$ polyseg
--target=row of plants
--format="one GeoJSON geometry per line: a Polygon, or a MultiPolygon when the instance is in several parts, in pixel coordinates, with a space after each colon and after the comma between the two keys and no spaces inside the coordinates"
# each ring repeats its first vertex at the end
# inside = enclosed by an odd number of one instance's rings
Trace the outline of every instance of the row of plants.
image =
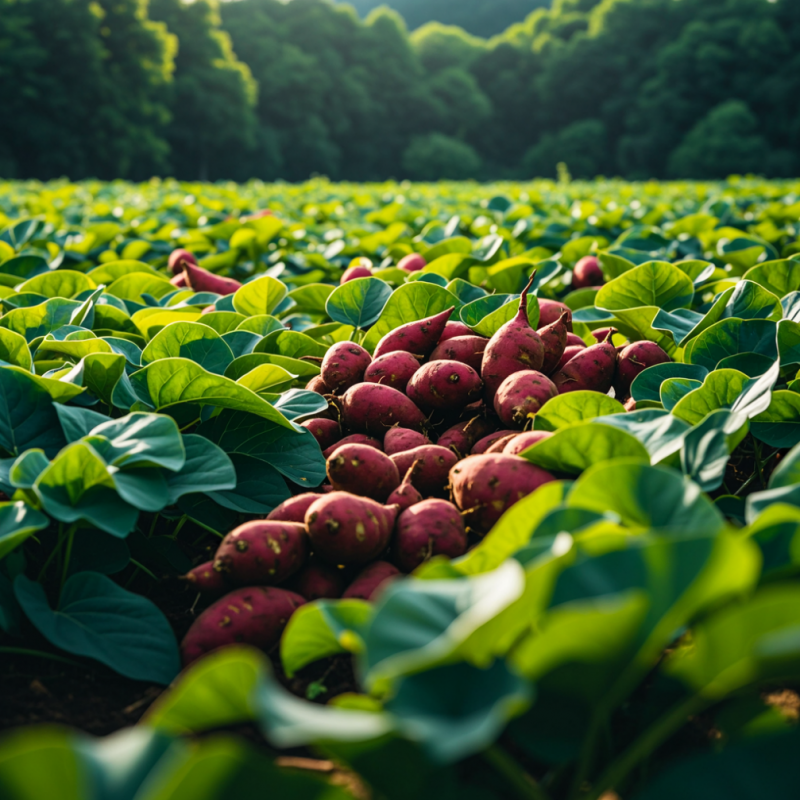
{"type": "Polygon", "coordinates": [[[789,770],[773,768],[797,743],[790,724],[798,664],[800,487],[800,201],[790,184],[667,185],[337,186],[319,182],[300,187],[90,184],[3,184],[0,203],[8,223],[0,235],[0,447],[0,516],[0,653],[31,653],[32,634],[50,644],[41,656],[94,659],[129,678],[170,686],[137,728],[98,743],[60,729],[17,732],[0,751],[0,783],[11,797],[34,797],[30,775],[48,762],[62,765],[47,778],[83,797],[106,797],[119,790],[107,761],[125,754],[125,797],[182,797],[202,782],[207,797],[258,791],[264,780],[286,781],[285,796],[446,796],[560,798],[708,793],[706,781],[760,782],[769,796],[789,796],[789,770]],[[256,723],[273,749],[307,748],[340,766],[333,783],[290,768],[228,736],[184,737],[256,723]],[[163,576],[184,574],[200,594],[198,617],[180,648],[173,630],[151,594],[163,576]],[[353,671],[351,691],[331,698],[322,678],[295,695],[286,688],[308,665],[344,664],[353,671]]]}

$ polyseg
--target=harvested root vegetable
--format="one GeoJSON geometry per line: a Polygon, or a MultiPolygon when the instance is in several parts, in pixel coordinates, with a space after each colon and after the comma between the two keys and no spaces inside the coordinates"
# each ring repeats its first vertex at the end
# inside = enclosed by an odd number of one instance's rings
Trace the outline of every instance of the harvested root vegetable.
{"type": "Polygon", "coordinates": [[[401,259],[399,263],[397,264],[398,268],[410,273],[419,271],[425,268],[428,265],[425,259],[422,255],[415,253],[411,253],[401,259]]]}
{"type": "Polygon", "coordinates": [[[168,267],[174,276],[182,276],[184,263],[194,264],[196,267],[197,263],[196,257],[189,251],[185,249],[174,249],[171,253],[168,259],[168,267]]]}
{"type": "Polygon", "coordinates": [[[437,440],[438,445],[452,450],[462,457],[468,454],[476,443],[490,433],[491,427],[482,417],[476,417],[466,422],[460,422],[443,433],[437,440]]]}
{"type": "Polygon", "coordinates": [[[311,432],[322,450],[325,450],[338,442],[341,438],[341,429],[338,421],[321,418],[306,421],[299,424],[311,432]]]}
{"type": "Polygon", "coordinates": [[[567,346],[559,362],[550,374],[551,376],[556,374],[580,352],[587,349],[585,346],[567,346]]]}
{"type": "Polygon", "coordinates": [[[673,361],[666,352],[653,342],[647,341],[638,341],[624,348],[619,355],[614,383],[616,398],[621,400],[630,394],[630,389],[634,379],[647,368],[659,364],[673,361]]]}
{"type": "Polygon", "coordinates": [[[233,279],[219,276],[191,263],[185,261],[182,262],[187,284],[190,288],[196,292],[212,292],[223,296],[234,294],[243,284],[233,279]]]}
{"type": "Polygon", "coordinates": [[[544,360],[544,345],[539,335],[529,324],[527,313],[527,297],[533,278],[521,295],[518,314],[497,331],[487,345],[482,362],[481,375],[485,385],[484,397],[490,405],[500,385],[510,374],[524,369],[540,370],[544,360]]]}
{"type": "Polygon", "coordinates": [[[517,434],[510,434],[494,442],[485,452],[487,454],[504,452],[504,449],[508,443],[515,439],[517,434]]]}
{"type": "Polygon", "coordinates": [[[345,491],[381,502],[386,501],[389,496],[400,484],[400,476],[394,461],[382,452],[372,447],[362,444],[346,444],[335,449],[327,460],[327,475],[335,491],[345,491]]]}
{"type": "Polygon", "coordinates": [[[356,265],[358,266],[349,267],[342,275],[340,279],[340,286],[352,280],[367,277],[372,277],[372,270],[368,267],[361,265],[356,265]]]}
{"type": "Polygon", "coordinates": [[[316,500],[323,496],[321,493],[305,493],[293,497],[288,500],[283,502],[269,513],[266,519],[272,521],[294,522],[304,524],[305,514],[309,506],[316,500]]]}
{"type": "Polygon", "coordinates": [[[346,429],[384,436],[387,430],[397,425],[414,430],[422,430],[425,419],[425,415],[407,396],[390,387],[372,383],[360,383],[347,390],[341,399],[342,417],[346,429]]]}
{"type": "Polygon", "coordinates": [[[187,283],[185,274],[182,272],[172,277],[170,281],[171,285],[177,288],[187,288],[187,283]]]}
{"type": "Polygon", "coordinates": [[[420,367],[419,361],[413,354],[402,351],[388,353],[375,359],[367,368],[364,374],[364,381],[368,383],[375,383],[390,387],[404,393],[409,381],[420,367]]]}
{"type": "Polygon", "coordinates": [[[489,340],[483,337],[472,335],[456,337],[440,342],[430,356],[430,361],[449,360],[463,363],[468,365],[478,373],[480,373],[483,356],[489,340]]]}
{"type": "Polygon", "coordinates": [[[231,586],[226,580],[224,575],[214,569],[214,561],[209,561],[194,568],[180,578],[202,594],[211,596],[220,595],[230,590],[231,586]]]}
{"type": "Polygon", "coordinates": [[[392,547],[392,559],[395,565],[405,572],[410,572],[433,556],[442,555],[455,558],[465,554],[467,547],[467,536],[465,526],[459,510],[451,503],[441,499],[428,499],[414,505],[401,513],[397,519],[395,536],[392,547]]]}
{"type": "Polygon", "coordinates": [[[618,354],[611,340],[614,331],[610,330],[605,341],[584,349],[579,352],[551,377],[558,390],[560,394],[582,390],[596,391],[604,394],[608,392],[612,385],[615,374],[618,354]]]}
{"type": "Polygon", "coordinates": [[[411,430],[397,427],[389,429],[384,439],[384,452],[390,456],[426,445],[430,445],[433,443],[424,434],[411,430]]]}
{"type": "Polygon", "coordinates": [[[565,323],[569,331],[573,330],[572,319],[572,311],[567,305],[561,302],[539,297],[538,301],[540,310],[540,316],[539,325],[543,327],[551,324],[556,321],[565,313],[568,314],[565,323]]]}
{"type": "Polygon", "coordinates": [[[323,396],[329,395],[332,393],[329,387],[325,383],[321,376],[314,376],[306,385],[306,389],[317,393],[323,396]]]}
{"type": "Polygon", "coordinates": [[[567,347],[574,346],[584,348],[587,346],[581,337],[574,333],[568,331],[566,345],[567,347]]]}
{"type": "Polygon", "coordinates": [[[443,332],[439,339],[439,343],[442,343],[453,338],[474,335],[472,330],[465,324],[459,321],[448,321],[446,324],[443,332]]]}
{"type": "Polygon", "coordinates": [[[407,471],[400,486],[392,493],[387,501],[387,506],[398,505],[401,512],[410,507],[420,502],[424,499],[422,495],[414,486],[412,482],[414,477],[422,466],[423,462],[420,460],[416,460],[407,471]]]}
{"type": "Polygon", "coordinates": [[[573,275],[572,286],[574,290],[586,288],[597,287],[604,285],[604,276],[597,257],[589,255],[582,258],[577,262],[573,269],[573,275]]]}
{"type": "Polygon", "coordinates": [[[367,601],[373,601],[382,587],[389,581],[399,575],[400,571],[392,564],[383,561],[379,561],[372,564],[359,573],[342,595],[343,599],[361,599],[367,601]]]}
{"type": "Polygon", "coordinates": [[[388,546],[398,511],[396,506],[386,507],[368,498],[359,497],[346,492],[333,491],[314,503],[307,511],[305,521],[315,554],[330,564],[364,564],[377,558],[388,546]]]}
{"type": "Polygon", "coordinates": [[[538,330],[539,335],[544,345],[544,359],[542,367],[540,371],[547,375],[551,373],[560,362],[567,345],[568,330],[566,324],[566,314],[562,314],[562,316],[555,322],[538,330]]]}
{"type": "Polygon", "coordinates": [[[453,310],[452,306],[441,313],[425,319],[405,324],[389,332],[379,341],[374,353],[374,359],[390,352],[404,351],[420,357],[427,357],[436,346],[444,330],[446,324],[453,310]]]}
{"type": "Polygon", "coordinates": [[[596,329],[591,334],[598,343],[605,341],[608,338],[615,333],[617,333],[615,329],[608,327],[596,329]]]}
{"type": "Polygon", "coordinates": [[[372,361],[370,354],[361,346],[352,342],[346,341],[337,343],[330,347],[322,362],[320,376],[328,387],[335,393],[339,393],[362,381],[365,371],[372,361]]]}
{"type": "Polygon", "coordinates": [[[457,456],[449,449],[436,445],[425,445],[411,450],[393,455],[391,459],[395,464],[400,474],[405,475],[416,461],[422,462],[419,468],[412,476],[411,483],[425,496],[440,494],[446,489],[450,469],[457,463],[457,456]]]}
{"type": "Polygon", "coordinates": [[[309,556],[309,543],[304,524],[271,520],[255,520],[243,524],[227,534],[217,550],[214,560],[214,569],[223,575],[234,586],[273,585],[282,583],[303,566],[309,556]]]}
{"type": "Polygon", "coordinates": [[[552,432],[544,431],[529,431],[517,435],[509,442],[505,446],[502,452],[508,455],[518,456],[527,449],[540,441],[553,436],[552,432]]]}
{"type": "Polygon", "coordinates": [[[444,411],[451,410],[460,410],[480,397],[483,384],[478,372],[466,364],[455,361],[442,360],[429,362],[420,368],[410,380],[406,390],[408,396],[419,408],[444,411]]]}
{"type": "Polygon", "coordinates": [[[522,429],[528,421],[530,416],[536,414],[547,401],[558,395],[558,389],[548,377],[540,372],[529,370],[513,373],[502,383],[494,399],[494,408],[503,423],[509,426],[515,426],[522,429]]]}
{"type": "Polygon", "coordinates": [[[335,599],[340,598],[345,587],[344,577],[342,571],[312,556],[307,563],[291,580],[287,587],[292,591],[297,593],[310,602],[320,599],[335,599]]]}
{"type": "Polygon", "coordinates": [[[501,430],[490,434],[479,440],[471,449],[471,456],[485,454],[495,443],[512,435],[516,435],[519,431],[515,430],[501,430]]]}
{"type": "Polygon", "coordinates": [[[305,603],[305,599],[299,595],[289,591],[272,587],[249,587],[235,590],[214,603],[195,620],[181,643],[181,654],[184,667],[202,656],[227,645],[238,644],[247,644],[265,651],[271,650],[279,641],[282,633],[294,611],[305,603]]]}
{"type": "Polygon", "coordinates": [[[383,453],[383,447],[380,440],[376,438],[362,434],[353,434],[343,438],[322,452],[327,461],[336,449],[342,446],[354,444],[365,445],[377,450],[383,453]]]}
{"type": "Polygon", "coordinates": [[[550,473],[518,457],[504,454],[485,454],[468,458],[460,462],[451,470],[450,477],[453,499],[456,505],[463,513],[467,526],[479,532],[487,534],[504,513],[516,503],[543,485],[556,479],[550,473]]]}

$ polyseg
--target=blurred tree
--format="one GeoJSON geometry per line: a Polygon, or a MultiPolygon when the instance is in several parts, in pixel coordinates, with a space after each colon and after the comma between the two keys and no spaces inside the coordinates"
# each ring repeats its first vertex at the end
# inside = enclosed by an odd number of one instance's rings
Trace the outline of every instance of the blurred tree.
{"type": "Polygon", "coordinates": [[[410,143],[403,156],[403,168],[408,178],[421,181],[434,181],[442,179],[461,180],[477,177],[481,167],[480,157],[471,146],[457,139],[438,133],[415,137],[410,143]]]}
{"type": "Polygon", "coordinates": [[[605,126],[600,120],[586,120],[573,123],[556,134],[545,134],[539,142],[526,153],[522,163],[523,175],[528,178],[539,177],[556,178],[558,173],[557,165],[562,162],[566,164],[571,175],[576,178],[589,179],[603,173],[609,165],[608,143],[605,126]]]}

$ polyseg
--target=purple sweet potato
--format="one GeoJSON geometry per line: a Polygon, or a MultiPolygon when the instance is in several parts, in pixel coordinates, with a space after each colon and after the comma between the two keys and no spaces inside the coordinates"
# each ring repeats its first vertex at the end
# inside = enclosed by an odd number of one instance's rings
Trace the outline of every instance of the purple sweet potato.
{"type": "Polygon", "coordinates": [[[547,375],[554,370],[559,363],[563,355],[567,345],[568,330],[566,324],[566,314],[563,314],[557,321],[539,329],[538,333],[541,338],[544,345],[544,359],[542,367],[540,371],[547,375]]]}
{"type": "Polygon", "coordinates": [[[170,254],[168,261],[168,267],[174,276],[181,276],[183,273],[183,264],[186,263],[197,265],[196,257],[189,251],[185,249],[175,249],[170,254]]]}
{"type": "Polygon", "coordinates": [[[335,565],[364,564],[377,558],[388,546],[398,511],[396,506],[386,507],[368,498],[359,497],[346,492],[334,491],[314,503],[307,511],[305,521],[315,554],[327,562],[335,565]]]}
{"type": "Polygon", "coordinates": [[[512,455],[517,456],[525,450],[542,440],[553,436],[552,432],[544,431],[528,431],[517,435],[509,442],[505,446],[502,452],[508,455],[512,455]]]}
{"type": "Polygon", "coordinates": [[[361,599],[367,601],[371,601],[376,598],[379,591],[386,583],[399,575],[400,571],[392,564],[382,561],[377,561],[360,572],[342,595],[343,599],[361,599]]]}
{"type": "Polygon", "coordinates": [[[406,390],[407,395],[419,408],[438,411],[460,410],[480,397],[483,384],[479,374],[469,365],[455,361],[443,360],[429,362],[420,368],[410,380],[406,390]]]}
{"type": "Polygon", "coordinates": [[[585,349],[576,354],[571,360],[551,377],[560,394],[582,390],[591,390],[606,394],[611,387],[615,374],[618,354],[614,346],[610,341],[614,331],[610,330],[605,341],[585,349]]]}
{"type": "Polygon", "coordinates": [[[540,326],[547,326],[558,320],[565,312],[567,315],[565,322],[569,331],[572,331],[572,312],[567,305],[561,302],[539,297],[540,318],[539,323],[540,326]]]}
{"type": "Polygon", "coordinates": [[[335,344],[329,348],[322,362],[320,376],[328,387],[332,389],[334,393],[340,393],[363,380],[364,373],[372,360],[370,354],[360,345],[347,341],[343,341],[335,344]]]}
{"type": "Polygon", "coordinates": [[[305,493],[293,497],[279,505],[272,511],[268,515],[266,519],[272,521],[292,522],[302,524],[304,524],[305,514],[309,506],[323,495],[319,493],[305,493]]]}
{"type": "Polygon", "coordinates": [[[448,321],[446,324],[443,332],[439,339],[440,344],[448,340],[458,337],[469,336],[474,335],[472,330],[465,324],[459,321],[448,321]]]}
{"type": "Polygon", "coordinates": [[[317,441],[322,450],[326,450],[341,439],[341,429],[338,421],[322,418],[308,420],[299,424],[309,430],[317,441]]]}
{"type": "Polygon", "coordinates": [[[414,478],[421,468],[423,464],[423,460],[416,460],[407,471],[400,486],[392,493],[387,501],[387,505],[391,506],[395,505],[399,506],[401,512],[424,499],[422,495],[414,486],[412,482],[414,478]]]}
{"type": "Polygon", "coordinates": [[[471,449],[470,454],[474,456],[484,454],[496,443],[502,439],[506,438],[511,435],[515,435],[519,432],[516,430],[501,430],[488,435],[479,440],[471,449]]]}
{"type": "Polygon", "coordinates": [[[540,370],[544,360],[544,345],[539,335],[529,324],[527,313],[527,293],[533,281],[533,277],[521,296],[518,314],[496,332],[489,342],[484,353],[481,369],[481,376],[485,384],[484,399],[491,404],[500,385],[509,375],[521,370],[540,370]]]}
{"type": "Polygon", "coordinates": [[[494,408],[503,423],[510,427],[515,426],[521,429],[525,427],[530,415],[536,414],[547,401],[558,395],[558,390],[551,380],[543,373],[531,370],[527,370],[512,374],[502,383],[494,399],[494,408]]]}
{"type": "Polygon", "coordinates": [[[604,285],[604,276],[599,263],[599,259],[595,256],[588,255],[580,259],[573,268],[573,275],[572,288],[576,290],[585,288],[598,287],[604,285]]]}
{"type": "Polygon", "coordinates": [[[184,272],[180,272],[179,274],[173,276],[170,280],[171,285],[177,288],[188,288],[186,277],[184,272]]]}
{"type": "Polygon", "coordinates": [[[588,349],[584,346],[580,347],[576,346],[567,346],[559,362],[550,374],[551,376],[556,374],[571,360],[582,351],[588,349]]]}
{"type": "Polygon", "coordinates": [[[666,352],[653,342],[647,341],[638,341],[629,345],[622,350],[618,357],[616,375],[614,382],[615,392],[618,400],[629,395],[632,382],[640,373],[649,367],[668,362],[672,360],[666,352]]]}
{"type": "Polygon", "coordinates": [[[361,444],[349,444],[337,447],[327,460],[327,475],[335,491],[345,491],[381,502],[386,501],[389,496],[400,484],[400,475],[394,462],[384,453],[370,446],[361,444]]]}
{"type": "Polygon", "coordinates": [[[340,598],[345,587],[344,577],[341,570],[322,561],[312,556],[306,564],[291,580],[287,586],[291,591],[295,592],[310,602],[320,599],[335,599],[340,598]]]}
{"type": "Polygon", "coordinates": [[[319,375],[312,378],[307,384],[305,388],[310,391],[312,391],[324,396],[332,393],[330,388],[325,383],[321,376],[319,375]]]}
{"type": "Polygon", "coordinates": [[[405,324],[389,332],[379,341],[374,353],[374,359],[390,352],[404,351],[420,357],[427,357],[436,346],[442,334],[453,309],[449,308],[441,313],[425,319],[405,324]]]}
{"type": "Polygon", "coordinates": [[[610,327],[603,327],[592,331],[592,335],[596,341],[596,342],[600,343],[606,340],[611,335],[615,334],[616,330],[610,327]]]}
{"type": "Polygon", "coordinates": [[[342,417],[346,429],[384,436],[388,429],[397,425],[414,430],[422,430],[425,419],[425,415],[407,396],[390,387],[372,383],[360,383],[347,390],[341,399],[342,417]]]}
{"type": "Polygon", "coordinates": [[[384,452],[390,456],[432,443],[424,434],[411,430],[397,427],[389,429],[384,439],[384,452]]]}
{"type": "Polygon", "coordinates": [[[376,438],[362,434],[353,434],[343,438],[323,451],[323,456],[328,460],[335,450],[344,445],[357,444],[369,446],[379,451],[383,452],[383,447],[380,440],[376,438]]]}
{"type": "Polygon", "coordinates": [[[574,333],[568,331],[566,345],[567,347],[574,346],[584,348],[587,346],[581,337],[574,333]]]}
{"type": "Polygon", "coordinates": [[[550,473],[518,457],[504,454],[486,454],[468,458],[460,462],[451,470],[450,477],[453,499],[456,505],[464,514],[467,525],[478,532],[487,533],[509,508],[541,486],[556,479],[550,473]]]}
{"type": "Polygon", "coordinates": [[[372,276],[372,270],[368,267],[362,265],[358,265],[347,268],[340,278],[340,286],[352,280],[372,276]]]}
{"type": "Polygon", "coordinates": [[[283,589],[259,586],[238,589],[226,595],[207,608],[194,622],[181,643],[182,664],[186,666],[202,656],[227,645],[247,644],[269,652],[278,642],[285,627],[294,611],[306,602],[300,595],[283,589]]]}
{"type": "Polygon", "coordinates": [[[489,340],[483,337],[472,335],[456,337],[440,342],[431,355],[429,361],[449,360],[463,363],[468,365],[478,373],[480,373],[484,353],[489,340]]]}
{"type": "Polygon", "coordinates": [[[231,584],[237,586],[274,585],[282,583],[303,566],[309,555],[309,541],[304,525],[299,523],[269,520],[255,520],[243,524],[227,534],[218,548],[214,560],[214,569],[224,575],[231,584]]]}
{"type": "Polygon", "coordinates": [[[462,457],[468,454],[476,443],[491,432],[491,425],[482,417],[476,417],[466,422],[461,422],[446,430],[437,440],[438,445],[452,450],[462,457]]]}
{"type": "Polygon", "coordinates": [[[220,295],[227,295],[234,294],[243,284],[233,279],[216,275],[190,262],[183,260],[182,265],[188,286],[196,292],[213,292],[220,295]]]}
{"type": "Polygon", "coordinates": [[[396,533],[392,546],[392,559],[395,565],[405,572],[410,572],[433,556],[442,555],[455,558],[465,554],[467,547],[467,536],[465,526],[459,510],[450,502],[439,499],[427,499],[402,512],[398,517],[396,525],[396,533]]]}
{"type": "Polygon", "coordinates": [[[411,482],[425,497],[442,493],[446,486],[450,470],[458,461],[457,456],[449,449],[436,445],[426,445],[391,456],[391,460],[395,463],[400,474],[405,475],[416,461],[422,461],[421,467],[412,475],[411,482]]]}
{"type": "Polygon", "coordinates": [[[368,383],[375,383],[390,387],[404,393],[409,381],[420,367],[419,360],[413,355],[404,351],[396,351],[376,358],[367,368],[364,374],[364,381],[368,383]]]}
{"type": "Polygon", "coordinates": [[[410,273],[422,270],[427,264],[425,258],[421,255],[417,253],[411,253],[400,260],[397,264],[398,268],[410,273]]]}
{"type": "Polygon", "coordinates": [[[485,452],[486,454],[499,453],[504,452],[506,445],[516,438],[517,434],[510,434],[494,442],[485,452]]]}
{"type": "Polygon", "coordinates": [[[204,595],[213,596],[221,595],[229,591],[231,587],[224,575],[214,569],[214,562],[210,561],[196,567],[180,578],[187,583],[194,589],[204,595]]]}

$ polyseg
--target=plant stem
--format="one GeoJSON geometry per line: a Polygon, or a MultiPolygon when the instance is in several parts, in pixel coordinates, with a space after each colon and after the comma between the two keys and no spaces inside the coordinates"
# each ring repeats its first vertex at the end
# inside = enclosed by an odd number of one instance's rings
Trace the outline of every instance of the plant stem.
{"type": "Polygon", "coordinates": [[[504,777],[517,796],[522,800],[550,800],[549,795],[533,778],[520,767],[518,763],[499,746],[494,744],[482,753],[484,759],[499,773],[504,777]]]}
{"type": "Polygon", "coordinates": [[[37,581],[41,582],[50,564],[60,551],[61,548],[64,542],[63,531],[63,526],[59,522],[59,530],[57,543],[53,548],[41,569],[37,577],[37,581]]]}
{"type": "Polygon", "coordinates": [[[73,666],[79,666],[78,662],[68,659],[64,657],[42,651],[27,648],[9,647],[0,647],[0,654],[23,655],[46,658],[52,660],[64,663],[73,666]]]}
{"type": "Polygon", "coordinates": [[[761,488],[765,488],[763,473],[763,466],[761,458],[761,447],[759,442],[754,440],[754,457],[756,465],[761,488]]]}
{"type": "Polygon", "coordinates": [[[179,521],[175,529],[172,533],[170,538],[176,539],[185,524],[188,520],[188,515],[183,515],[179,521]]]}
{"type": "Polygon", "coordinates": [[[75,534],[77,528],[77,524],[73,524],[69,529],[66,536],[67,545],[62,568],[61,587],[62,591],[67,578],[68,571],[75,534]]]}
{"type": "Polygon", "coordinates": [[[156,524],[159,518],[159,513],[155,513],[152,521],[148,535],[148,538],[150,538],[154,535],[156,524]]]}
{"type": "Polygon", "coordinates": [[[749,477],[745,482],[736,492],[734,496],[740,496],[750,485],[756,479],[757,475],[755,473],[749,477]]]}

